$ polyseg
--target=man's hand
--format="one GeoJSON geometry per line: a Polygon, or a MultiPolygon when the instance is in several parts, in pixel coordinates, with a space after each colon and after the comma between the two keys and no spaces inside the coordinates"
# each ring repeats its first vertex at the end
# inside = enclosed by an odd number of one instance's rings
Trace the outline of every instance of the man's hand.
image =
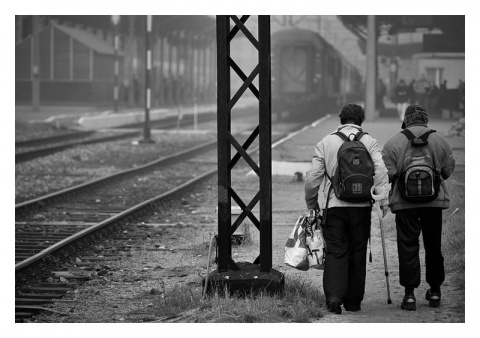
{"type": "Polygon", "coordinates": [[[312,209],[309,209],[308,212],[307,220],[310,225],[313,225],[311,224],[315,223],[315,219],[317,215],[317,214],[316,210],[312,209]]]}

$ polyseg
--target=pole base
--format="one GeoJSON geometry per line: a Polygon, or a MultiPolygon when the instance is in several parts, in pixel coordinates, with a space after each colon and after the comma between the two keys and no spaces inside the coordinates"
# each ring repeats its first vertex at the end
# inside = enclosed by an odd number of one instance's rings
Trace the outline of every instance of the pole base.
{"type": "MultiPolygon", "coordinates": [[[[268,272],[260,272],[260,265],[247,262],[240,262],[236,265],[241,269],[237,271],[231,270],[220,272],[216,270],[209,274],[206,293],[210,295],[216,293],[220,295],[225,295],[225,290],[231,295],[244,296],[261,293],[267,293],[271,295],[283,293],[284,287],[284,275],[279,271],[272,269],[268,272]]],[[[205,286],[205,277],[202,282],[203,289],[205,286]]]]}
{"type": "Polygon", "coordinates": [[[140,144],[152,144],[156,143],[156,141],[152,139],[142,139],[137,142],[140,144]]]}

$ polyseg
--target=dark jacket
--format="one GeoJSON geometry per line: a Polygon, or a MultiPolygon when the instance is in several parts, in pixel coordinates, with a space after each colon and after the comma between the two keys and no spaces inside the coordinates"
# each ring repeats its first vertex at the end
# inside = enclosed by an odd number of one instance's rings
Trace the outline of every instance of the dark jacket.
{"type": "MultiPolygon", "coordinates": [[[[399,210],[423,207],[436,207],[444,209],[448,208],[450,199],[448,193],[446,185],[444,181],[451,175],[455,167],[455,162],[452,151],[449,145],[437,132],[430,134],[428,141],[428,145],[433,155],[436,168],[441,174],[442,180],[438,196],[434,201],[422,203],[414,203],[406,201],[401,197],[398,186],[394,180],[400,173],[402,164],[404,160],[405,151],[409,142],[406,136],[402,133],[398,133],[388,140],[385,145],[382,152],[383,159],[388,170],[389,179],[392,184],[392,189],[390,193],[389,204],[390,210],[394,213],[399,210]]],[[[423,124],[415,124],[407,127],[414,135],[419,136],[431,128],[423,124]]]]}
{"type": "Polygon", "coordinates": [[[404,85],[398,85],[395,89],[395,98],[394,98],[396,103],[400,103],[409,102],[409,90],[408,86],[404,85]]]}

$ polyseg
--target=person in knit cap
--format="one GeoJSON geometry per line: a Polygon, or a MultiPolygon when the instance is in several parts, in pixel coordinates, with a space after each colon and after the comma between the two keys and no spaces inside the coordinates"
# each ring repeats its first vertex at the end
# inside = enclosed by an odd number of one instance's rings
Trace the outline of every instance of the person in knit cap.
{"type": "Polygon", "coordinates": [[[439,307],[441,298],[441,286],[445,279],[444,264],[441,248],[442,222],[442,210],[448,208],[450,199],[445,182],[453,172],[455,167],[455,161],[450,146],[442,137],[428,126],[428,113],[421,105],[411,105],[406,108],[402,127],[402,131],[396,134],[387,141],[382,152],[383,159],[388,170],[389,180],[392,184],[389,200],[389,208],[395,215],[397,234],[397,244],[399,259],[399,271],[400,283],[405,289],[405,294],[401,306],[403,310],[416,310],[416,300],[414,290],[420,286],[421,272],[419,254],[419,237],[422,232],[425,251],[426,281],[430,287],[426,292],[426,299],[431,307],[439,307]]]}

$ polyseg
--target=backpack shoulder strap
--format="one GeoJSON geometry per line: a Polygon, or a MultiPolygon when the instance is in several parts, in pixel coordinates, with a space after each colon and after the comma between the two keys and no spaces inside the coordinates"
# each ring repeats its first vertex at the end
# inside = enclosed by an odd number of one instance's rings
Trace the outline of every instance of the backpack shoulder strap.
{"type": "Polygon", "coordinates": [[[409,140],[411,140],[415,138],[415,136],[409,129],[405,128],[406,129],[403,129],[400,133],[404,134],[407,138],[409,140]]]}
{"type": "Polygon", "coordinates": [[[346,135],[339,131],[333,133],[330,135],[335,135],[339,136],[342,140],[346,142],[350,140],[348,138],[346,135]]]}
{"type": "Polygon", "coordinates": [[[420,147],[428,144],[428,140],[427,140],[430,134],[437,131],[432,129],[427,131],[423,134],[417,138],[410,130],[406,129],[405,129],[400,132],[403,134],[407,137],[411,144],[416,147],[420,147]]]}
{"type": "Polygon", "coordinates": [[[430,134],[434,132],[435,132],[437,131],[432,129],[425,132],[425,133],[418,137],[423,140],[421,141],[427,142],[427,140],[430,134]]]}
{"type": "MultiPolygon", "coordinates": [[[[409,129],[404,129],[400,132],[403,134],[410,140],[416,137],[415,136],[409,129]]],[[[428,138],[428,136],[432,133],[437,131],[432,129],[427,131],[426,132],[417,138],[421,139],[425,142],[428,138]]]]}
{"type": "Polygon", "coordinates": [[[361,129],[355,136],[355,140],[359,141],[363,136],[369,134],[365,132],[364,133],[361,129]]]}

